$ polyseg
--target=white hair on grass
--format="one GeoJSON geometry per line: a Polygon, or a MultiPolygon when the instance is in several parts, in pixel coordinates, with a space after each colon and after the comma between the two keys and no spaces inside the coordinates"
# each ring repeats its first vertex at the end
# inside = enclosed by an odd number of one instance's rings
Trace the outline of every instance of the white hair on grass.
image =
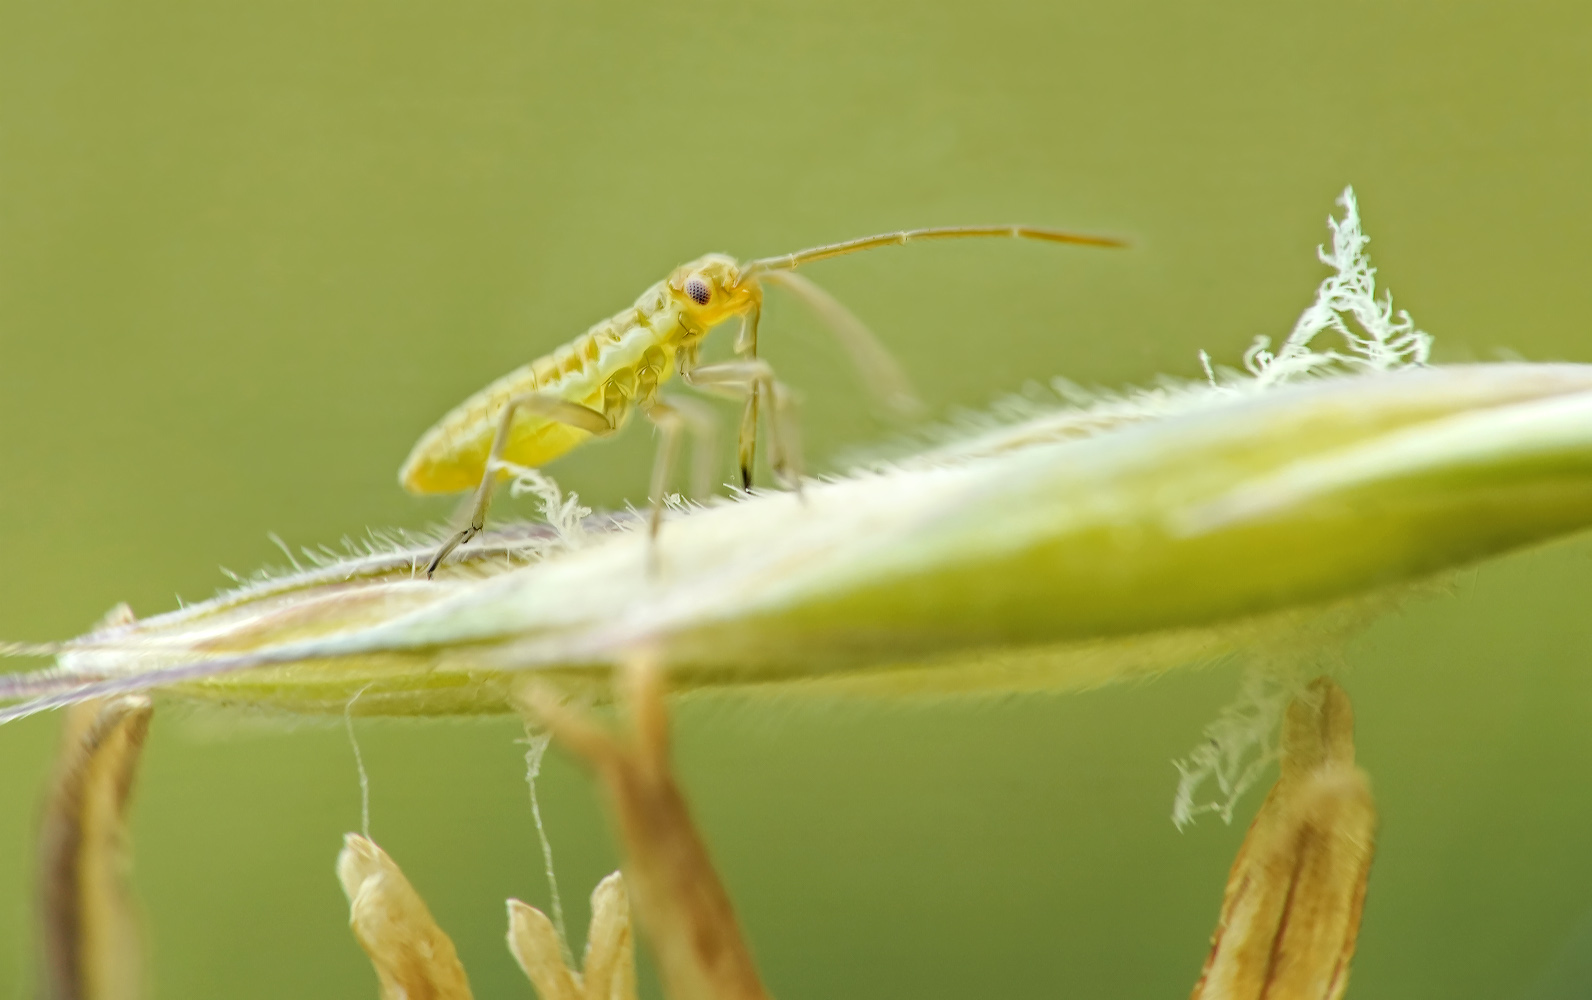
{"type": "Polygon", "coordinates": [[[355,733],[352,713],[355,703],[373,686],[373,682],[362,687],[354,693],[344,707],[343,719],[346,734],[351,747],[356,766],[360,790],[361,812],[361,832],[368,841],[371,836],[370,781],[361,749],[355,733]]]}
{"type": "MultiPolygon", "coordinates": [[[[1196,381],[1163,379],[1156,386],[1123,392],[1085,388],[1060,377],[1001,399],[983,414],[963,416],[942,431],[935,449],[896,464],[910,465],[973,458],[1042,440],[1087,437],[1123,424],[1172,417],[1227,403],[1236,395],[1263,393],[1290,383],[1336,374],[1391,371],[1427,364],[1433,337],[1417,328],[1407,311],[1394,311],[1390,293],[1378,294],[1354,190],[1347,186],[1338,200],[1343,218],[1328,217],[1332,247],[1317,246],[1318,258],[1333,269],[1276,352],[1269,337],[1258,336],[1244,355],[1242,370],[1213,365],[1207,352],[1198,352],[1204,378],[1196,381]],[[1316,340],[1329,330],[1343,339],[1339,346],[1321,347],[1316,340]]],[[[1182,830],[1202,814],[1215,813],[1229,823],[1242,796],[1261,779],[1277,756],[1276,735],[1287,704],[1304,682],[1300,666],[1271,661],[1251,666],[1234,701],[1204,730],[1205,742],[1174,764],[1180,776],[1174,801],[1173,822],[1182,830]],[[1214,796],[1205,801],[1198,797],[1207,782],[1215,782],[1214,796]]]]}
{"type": "MultiPolygon", "coordinates": [[[[1237,381],[1212,367],[1204,351],[1200,358],[1211,389],[1263,390],[1335,371],[1386,372],[1427,363],[1433,338],[1416,327],[1407,310],[1393,311],[1390,291],[1377,298],[1374,268],[1365,249],[1369,241],[1362,228],[1357,201],[1351,186],[1337,200],[1344,210],[1343,220],[1327,217],[1332,236],[1331,250],[1318,246],[1318,257],[1335,271],[1319,285],[1315,301],[1300,316],[1292,331],[1275,353],[1270,350],[1270,338],[1258,336],[1243,358],[1248,375],[1237,381]],[[1337,332],[1344,340],[1343,349],[1317,349],[1314,338],[1326,331],[1337,332]]],[[[1206,741],[1174,765],[1180,776],[1172,813],[1173,822],[1182,830],[1204,813],[1215,813],[1230,824],[1236,805],[1278,756],[1276,736],[1286,706],[1305,682],[1300,668],[1270,662],[1249,669],[1237,697],[1204,732],[1206,741]],[[1196,801],[1202,786],[1214,780],[1216,795],[1208,801],[1196,801]]]]}
{"type": "Polygon", "coordinates": [[[584,540],[586,533],[583,521],[593,513],[591,509],[580,504],[579,495],[572,491],[566,497],[554,480],[537,469],[499,460],[498,467],[512,475],[509,494],[516,498],[528,494],[536,496],[540,500],[544,519],[556,530],[561,548],[575,548],[584,540]]]}
{"type": "Polygon", "coordinates": [[[549,731],[534,731],[527,722],[524,739],[520,742],[527,748],[525,754],[526,772],[525,776],[534,825],[537,832],[543,858],[545,876],[549,887],[552,921],[565,963],[572,968],[576,964],[568,941],[567,926],[555,869],[552,848],[540,808],[537,784],[546,752],[553,736],[549,731]]]}
{"type": "MultiPolygon", "coordinates": [[[[286,590],[377,575],[404,568],[417,575],[444,536],[442,531],[411,532],[403,529],[368,529],[366,538],[343,538],[341,550],[326,545],[299,548],[298,556],[278,534],[269,531],[267,538],[288,557],[289,568],[264,568],[245,576],[223,572],[237,585],[216,595],[202,606],[206,610],[258,599],[286,590]]],[[[498,466],[511,475],[510,494],[516,498],[528,493],[539,498],[546,528],[527,521],[495,525],[491,531],[453,558],[453,569],[466,572],[488,559],[499,556],[511,562],[530,563],[580,546],[596,530],[621,530],[629,525],[608,515],[598,517],[596,529],[586,524],[593,511],[581,504],[577,493],[564,494],[551,478],[537,470],[502,461],[498,466]]],[[[0,656],[55,655],[60,650],[45,644],[0,643],[0,656]]]]}
{"type": "Polygon", "coordinates": [[[1214,812],[1230,825],[1235,808],[1245,793],[1257,783],[1278,754],[1275,736],[1288,702],[1304,683],[1301,672],[1268,665],[1251,667],[1244,676],[1238,696],[1203,730],[1204,742],[1183,759],[1172,762],[1179,775],[1171,818],[1180,831],[1187,828],[1201,815],[1214,812]],[[1217,796],[1205,801],[1197,801],[1202,785],[1214,780],[1217,796]]]}
{"type": "Polygon", "coordinates": [[[1328,216],[1332,247],[1317,246],[1318,258],[1333,269],[1279,348],[1271,350],[1272,338],[1258,335],[1243,356],[1242,368],[1214,364],[1208,351],[1197,352],[1203,377],[1193,380],[1162,377],[1151,386],[1120,390],[1085,387],[1062,377],[1028,384],[1022,391],[998,398],[985,410],[959,412],[951,420],[898,441],[894,447],[855,456],[859,464],[875,468],[916,467],[973,459],[1039,441],[1084,438],[1133,423],[1174,417],[1227,404],[1236,396],[1260,393],[1292,383],[1335,374],[1386,372],[1427,363],[1432,336],[1416,328],[1407,311],[1393,311],[1390,292],[1379,298],[1353,187],[1346,187],[1337,202],[1345,209],[1341,220],[1328,216]],[[1327,330],[1342,337],[1341,345],[1324,348],[1315,342],[1327,330]]]}
{"type": "Polygon", "coordinates": [[[1433,338],[1417,328],[1407,311],[1393,311],[1390,291],[1377,298],[1375,273],[1365,249],[1370,240],[1362,230],[1357,201],[1352,187],[1347,187],[1337,201],[1345,209],[1342,221],[1327,217],[1333,238],[1331,250],[1318,246],[1318,257],[1336,271],[1320,284],[1315,302],[1301,314],[1293,330],[1274,353],[1270,348],[1270,337],[1258,336],[1244,356],[1244,364],[1260,388],[1336,368],[1378,372],[1427,363],[1433,338]],[[1312,343],[1319,334],[1331,329],[1344,339],[1344,349],[1318,350],[1312,343]]]}

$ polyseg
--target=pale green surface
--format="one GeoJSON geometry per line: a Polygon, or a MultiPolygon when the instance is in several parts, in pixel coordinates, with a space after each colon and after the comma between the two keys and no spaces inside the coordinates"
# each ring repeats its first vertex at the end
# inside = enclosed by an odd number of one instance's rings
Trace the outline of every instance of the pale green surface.
{"type": "MultiPolygon", "coordinates": [[[[465,393],[627,302],[674,264],[709,249],[756,255],[901,225],[1009,219],[1112,231],[1136,241],[1126,254],[1015,245],[919,247],[824,265],[812,274],[877,327],[936,407],[980,403],[1034,375],[1110,384],[1196,370],[1195,349],[1234,359],[1254,333],[1284,334],[1322,273],[1309,254],[1341,185],[1355,183],[1383,280],[1438,340],[1438,357],[1592,358],[1586,343],[1592,23],[1583,6],[1331,5],[1311,14],[1173,7],[753,8],[743,4],[607,13],[516,4],[464,12],[370,6],[74,8],[4,4],[0,19],[0,549],[9,555],[0,636],[72,635],[122,598],[146,614],[219,586],[216,562],[241,570],[277,558],[265,530],[304,544],[447,512],[403,497],[393,477],[414,436],[465,393]]],[[[1237,830],[1170,830],[1171,767],[1237,685],[1222,669],[1077,697],[923,708],[700,704],[682,714],[683,769],[777,996],[1183,996],[1195,976],[1237,830]]],[[[1350,651],[1363,752],[1384,810],[1384,834],[1352,998],[1584,996],[1592,888],[1585,764],[1592,756],[1586,549],[1583,545],[1496,565],[1376,629],[1350,651]]],[[[347,933],[331,861],[358,808],[349,752],[335,727],[211,739],[238,719],[187,725],[158,721],[139,805],[138,860],[161,996],[371,996],[372,978],[347,933]]],[[[405,866],[459,942],[481,996],[525,995],[501,946],[502,895],[543,897],[509,725],[373,726],[367,739],[378,837],[405,866]]],[[[841,359],[790,308],[777,308],[762,339],[766,353],[807,396],[806,439],[817,458],[880,436],[841,359]]],[[[0,940],[17,941],[24,904],[25,835],[53,724],[39,719],[0,732],[0,940]]],[[[613,861],[586,783],[560,761],[544,788],[568,896],[579,898],[613,861]]],[[[557,466],[562,482],[605,504],[642,492],[651,444],[636,430],[557,466]]],[[[0,985],[19,981],[20,942],[0,951],[0,985]]]]}

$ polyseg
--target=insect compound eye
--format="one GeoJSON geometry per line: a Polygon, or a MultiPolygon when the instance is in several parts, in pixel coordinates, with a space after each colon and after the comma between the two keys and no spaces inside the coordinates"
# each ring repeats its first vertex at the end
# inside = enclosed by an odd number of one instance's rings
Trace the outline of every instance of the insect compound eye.
{"type": "Polygon", "coordinates": [[[707,281],[701,277],[693,275],[685,283],[685,292],[689,298],[699,306],[706,306],[711,298],[711,288],[707,281]]]}

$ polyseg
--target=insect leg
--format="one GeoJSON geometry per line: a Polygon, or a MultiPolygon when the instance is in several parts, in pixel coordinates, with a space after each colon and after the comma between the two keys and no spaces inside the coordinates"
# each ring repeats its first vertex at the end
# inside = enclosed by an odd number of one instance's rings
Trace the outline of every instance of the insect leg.
{"type": "MultiPolygon", "coordinates": [[[[921,417],[926,409],[916,395],[909,378],[890,352],[858,317],[820,286],[794,272],[774,271],[761,276],[760,280],[789,292],[802,301],[835,336],[840,345],[850,357],[866,386],[896,415],[910,418],[921,417]]],[[[755,335],[751,354],[755,355],[755,335]]]]}
{"type": "Polygon", "coordinates": [[[481,481],[475,494],[469,524],[444,543],[427,566],[426,574],[429,579],[449,553],[483,530],[485,518],[496,486],[498,469],[514,418],[520,410],[600,435],[612,432],[614,424],[608,416],[596,410],[549,394],[530,393],[511,398],[505,405],[499,419],[481,481]]]}
{"type": "Polygon", "coordinates": [[[693,450],[693,492],[701,496],[708,492],[715,452],[716,424],[711,410],[696,401],[679,399],[656,399],[642,406],[644,415],[660,430],[662,436],[653,470],[650,493],[651,501],[649,531],[654,546],[660,528],[668,482],[678,457],[682,432],[691,432],[695,438],[693,450]]]}
{"type": "Polygon", "coordinates": [[[711,407],[696,399],[680,397],[671,397],[665,402],[678,411],[693,436],[693,444],[690,487],[692,497],[706,497],[712,493],[716,485],[717,473],[719,426],[717,418],[711,407]]]}
{"type": "Polygon", "coordinates": [[[737,438],[737,454],[742,490],[750,491],[752,484],[752,469],[755,461],[756,433],[758,410],[758,393],[755,386],[746,393],[737,438]]]}
{"type": "MultiPolygon", "coordinates": [[[[742,489],[749,491],[752,484],[752,471],[755,461],[756,433],[758,410],[758,393],[755,386],[746,395],[738,433],[738,460],[742,489]]],[[[755,359],[757,355],[757,336],[760,317],[760,307],[755,304],[744,316],[734,346],[735,353],[742,357],[755,359]]]]}
{"type": "MultiPolygon", "coordinates": [[[[795,418],[795,402],[790,389],[775,379],[770,365],[759,359],[745,359],[697,367],[682,376],[687,384],[711,393],[742,398],[766,397],[771,403],[770,426],[770,463],[779,482],[800,492],[801,460],[798,430],[795,418]]],[[[744,439],[755,436],[755,421],[749,428],[743,418],[741,449],[743,456],[749,452],[744,439]]]]}

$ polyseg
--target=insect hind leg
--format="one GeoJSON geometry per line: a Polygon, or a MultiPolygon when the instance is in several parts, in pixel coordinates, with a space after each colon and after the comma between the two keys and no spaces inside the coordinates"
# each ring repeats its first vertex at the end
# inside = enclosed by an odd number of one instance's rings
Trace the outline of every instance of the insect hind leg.
{"type": "Polygon", "coordinates": [[[681,439],[686,432],[694,437],[693,448],[692,495],[705,495],[710,489],[714,456],[716,452],[717,424],[713,414],[708,408],[697,401],[677,398],[665,399],[657,398],[642,407],[643,414],[660,430],[661,438],[653,469],[650,489],[649,538],[649,565],[653,572],[657,570],[657,539],[661,524],[668,484],[679,457],[681,439]]]}
{"type": "Polygon", "coordinates": [[[484,529],[485,517],[492,500],[502,459],[514,417],[522,411],[600,435],[610,433],[616,424],[608,415],[586,406],[568,401],[550,394],[529,393],[511,398],[505,405],[499,419],[480,483],[474,495],[469,523],[442,544],[427,566],[425,575],[430,579],[443,561],[454,549],[468,541],[484,529]]]}

